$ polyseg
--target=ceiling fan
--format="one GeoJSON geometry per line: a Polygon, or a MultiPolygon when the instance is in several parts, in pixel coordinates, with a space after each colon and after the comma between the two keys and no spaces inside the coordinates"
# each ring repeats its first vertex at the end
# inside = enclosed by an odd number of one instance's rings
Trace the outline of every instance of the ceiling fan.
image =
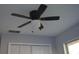
{"type": "MultiPolygon", "coordinates": [[[[29,15],[31,16],[27,16],[15,13],[11,13],[12,16],[14,16],[23,18],[32,19],[30,20],[27,22],[26,22],[23,24],[17,27],[20,28],[31,23],[33,19],[34,20],[46,21],[50,21],[59,20],[60,17],[58,16],[52,16],[44,17],[40,17],[44,12],[46,10],[47,6],[45,4],[41,4],[37,10],[34,10],[30,11],[29,15]]],[[[40,27],[37,29],[41,29],[40,30],[44,28],[43,24],[41,23],[40,22],[40,27]]]]}

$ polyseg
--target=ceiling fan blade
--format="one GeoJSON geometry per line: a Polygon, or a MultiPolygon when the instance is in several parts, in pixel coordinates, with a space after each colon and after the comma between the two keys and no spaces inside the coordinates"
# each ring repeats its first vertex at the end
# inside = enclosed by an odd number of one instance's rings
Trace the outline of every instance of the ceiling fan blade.
{"type": "Polygon", "coordinates": [[[38,10],[39,17],[42,15],[45,10],[46,10],[47,6],[43,4],[41,4],[38,9],[37,12],[38,10]]]}
{"type": "Polygon", "coordinates": [[[10,14],[13,16],[24,18],[32,19],[31,18],[26,16],[15,13],[10,14]]]}
{"type": "Polygon", "coordinates": [[[14,33],[20,33],[20,31],[13,30],[9,30],[9,32],[14,33]]]}
{"type": "Polygon", "coordinates": [[[51,17],[43,17],[39,19],[43,21],[48,21],[59,20],[60,17],[58,16],[53,16],[51,17]]]}
{"type": "Polygon", "coordinates": [[[17,27],[20,28],[24,26],[29,24],[30,23],[32,22],[30,21],[29,21],[17,27]]]}

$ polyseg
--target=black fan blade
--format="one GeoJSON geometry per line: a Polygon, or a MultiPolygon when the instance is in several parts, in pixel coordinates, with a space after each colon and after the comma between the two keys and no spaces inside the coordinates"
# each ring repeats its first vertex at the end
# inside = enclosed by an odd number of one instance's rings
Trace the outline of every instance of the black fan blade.
{"type": "Polygon", "coordinates": [[[41,4],[38,9],[37,12],[38,10],[39,17],[42,15],[45,10],[46,10],[47,6],[43,4],[41,4]]]}
{"type": "Polygon", "coordinates": [[[26,18],[31,19],[31,18],[26,16],[14,13],[10,14],[13,16],[21,17],[22,18],[26,18]]]}
{"type": "Polygon", "coordinates": [[[46,17],[40,18],[40,20],[49,21],[55,20],[59,20],[60,17],[58,16],[54,16],[52,17],[46,17]]]}
{"type": "Polygon", "coordinates": [[[32,22],[30,21],[29,21],[17,27],[20,28],[24,26],[29,24],[30,23],[32,22]]]}
{"type": "Polygon", "coordinates": [[[9,30],[9,32],[14,33],[20,33],[20,31],[13,30],[9,30]]]}

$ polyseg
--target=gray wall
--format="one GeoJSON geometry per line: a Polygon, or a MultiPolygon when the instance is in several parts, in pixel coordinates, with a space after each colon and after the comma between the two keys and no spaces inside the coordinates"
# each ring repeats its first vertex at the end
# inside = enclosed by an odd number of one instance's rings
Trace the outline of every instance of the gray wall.
{"type": "Polygon", "coordinates": [[[56,40],[57,48],[57,53],[59,54],[63,54],[64,52],[63,43],[65,43],[72,40],[73,38],[75,41],[75,38],[79,38],[79,24],[76,24],[76,25],[67,30],[61,34],[57,36],[56,40]]]}
{"type": "Polygon", "coordinates": [[[55,38],[51,37],[38,36],[26,35],[21,35],[15,34],[17,35],[13,34],[2,34],[1,47],[1,52],[2,54],[6,54],[8,51],[8,43],[11,42],[24,43],[28,43],[41,44],[51,44],[53,48],[52,47],[53,52],[54,54],[56,49],[54,48],[56,47],[55,44],[55,38]]]}
{"type": "Polygon", "coordinates": [[[0,54],[1,52],[1,33],[0,35],[0,54]]]}

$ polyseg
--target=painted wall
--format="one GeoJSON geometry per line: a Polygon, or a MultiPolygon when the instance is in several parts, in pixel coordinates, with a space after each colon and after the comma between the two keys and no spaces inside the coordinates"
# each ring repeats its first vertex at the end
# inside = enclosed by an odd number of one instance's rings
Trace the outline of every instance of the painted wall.
{"type": "Polygon", "coordinates": [[[76,25],[67,30],[61,34],[57,36],[56,40],[57,48],[57,54],[63,54],[64,52],[63,44],[66,42],[76,38],[79,38],[79,24],[76,24],[76,25]]]}
{"type": "Polygon", "coordinates": [[[52,49],[54,54],[56,49],[55,48],[55,38],[47,37],[42,36],[38,36],[26,35],[19,35],[15,34],[17,35],[13,34],[2,34],[1,47],[1,52],[2,54],[6,54],[8,51],[8,45],[9,41],[11,44],[11,42],[22,43],[26,43],[39,44],[51,44],[53,48],[52,49]]]}
{"type": "Polygon", "coordinates": [[[1,52],[1,33],[0,35],[0,54],[1,52]]]}

